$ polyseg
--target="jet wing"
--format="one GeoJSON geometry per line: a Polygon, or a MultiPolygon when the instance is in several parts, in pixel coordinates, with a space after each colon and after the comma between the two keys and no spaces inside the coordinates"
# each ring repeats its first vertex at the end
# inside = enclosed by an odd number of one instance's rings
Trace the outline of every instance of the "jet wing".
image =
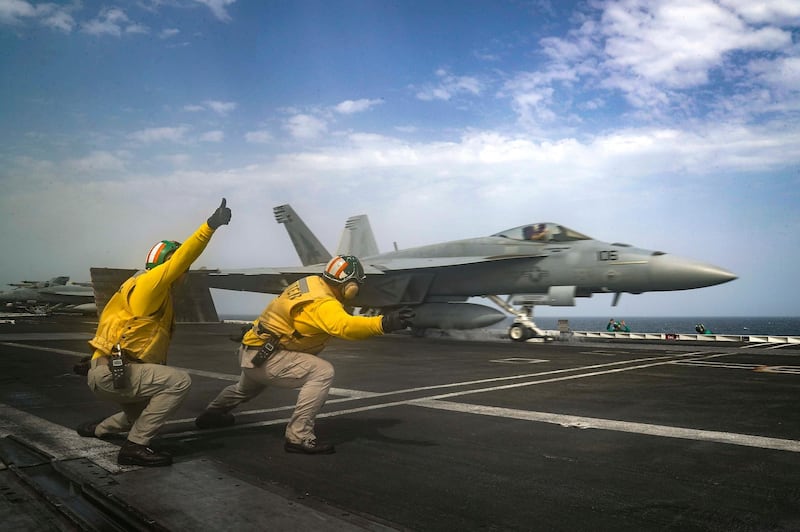
{"type": "MultiPolygon", "coordinates": [[[[421,303],[425,298],[430,284],[437,273],[441,273],[450,268],[469,268],[473,266],[482,269],[497,261],[528,260],[545,256],[538,254],[518,255],[446,257],[432,258],[391,258],[380,256],[372,259],[366,258],[362,262],[368,280],[356,303],[360,305],[379,307],[388,305],[421,303]]],[[[259,268],[235,270],[225,270],[209,273],[206,278],[209,288],[276,294],[280,294],[290,283],[308,275],[319,274],[323,268],[323,264],[282,268],[259,268]]]]}
{"type": "Polygon", "coordinates": [[[539,258],[547,256],[543,254],[523,254],[518,255],[480,256],[440,257],[424,258],[420,257],[410,258],[397,258],[377,257],[373,259],[364,259],[365,273],[374,273],[370,270],[381,272],[412,270],[439,269],[454,266],[460,266],[507,260],[539,258]]]}
{"type": "Polygon", "coordinates": [[[209,287],[230,290],[256,292],[262,293],[279,294],[294,281],[312,274],[318,274],[322,271],[323,265],[314,265],[310,266],[301,266],[285,268],[259,268],[235,270],[222,270],[208,275],[207,282],[209,287]]]}

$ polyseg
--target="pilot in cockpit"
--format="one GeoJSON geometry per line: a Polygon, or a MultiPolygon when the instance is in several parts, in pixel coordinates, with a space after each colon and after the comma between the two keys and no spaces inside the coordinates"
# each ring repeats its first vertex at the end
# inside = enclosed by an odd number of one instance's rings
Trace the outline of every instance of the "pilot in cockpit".
{"type": "Polygon", "coordinates": [[[542,241],[546,241],[548,234],[546,224],[542,223],[530,225],[523,228],[523,238],[526,240],[542,241]]]}

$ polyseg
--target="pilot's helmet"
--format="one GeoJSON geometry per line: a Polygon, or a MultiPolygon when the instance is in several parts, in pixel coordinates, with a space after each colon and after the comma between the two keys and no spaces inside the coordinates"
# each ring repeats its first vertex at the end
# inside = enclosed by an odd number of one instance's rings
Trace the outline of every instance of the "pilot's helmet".
{"type": "Polygon", "coordinates": [[[322,274],[323,278],[332,283],[338,285],[342,285],[352,280],[358,283],[359,285],[363,283],[365,279],[365,274],[362,266],[360,262],[355,256],[347,255],[333,257],[327,264],[322,274]]]}
{"type": "Polygon", "coordinates": [[[164,263],[171,257],[172,253],[180,247],[181,243],[176,241],[162,240],[154,245],[148,253],[146,261],[146,269],[149,270],[164,263]]]}

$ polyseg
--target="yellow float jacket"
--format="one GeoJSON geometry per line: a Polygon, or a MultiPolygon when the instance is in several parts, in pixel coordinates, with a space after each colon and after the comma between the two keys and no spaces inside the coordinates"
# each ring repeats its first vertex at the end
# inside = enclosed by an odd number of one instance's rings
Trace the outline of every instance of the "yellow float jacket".
{"type": "Polygon", "coordinates": [[[89,343],[95,350],[92,359],[109,355],[112,347],[117,343],[131,356],[147,363],[165,364],[174,324],[173,302],[171,290],[173,283],[185,273],[206,247],[215,231],[204,222],[173,254],[166,262],[147,271],[138,274],[125,281],[105,306],[100,318],[96,335],[89,343]]]}
{"type": "Polygon", "coordinates": [[[254,322],[254,326],[244,335],[243,344],[251,346],[260,346],[265,343],[268,335],[258,331],[268,330],[279,336],[281,344],[285,349],[313,354],[318,354],[332,337],[355,340],[383,334],[382,317],[353,316],[346,311],[333,290],[320,276],[314,275],[299,280],[289,286],[276,298],[271,302],[254,322]]]}

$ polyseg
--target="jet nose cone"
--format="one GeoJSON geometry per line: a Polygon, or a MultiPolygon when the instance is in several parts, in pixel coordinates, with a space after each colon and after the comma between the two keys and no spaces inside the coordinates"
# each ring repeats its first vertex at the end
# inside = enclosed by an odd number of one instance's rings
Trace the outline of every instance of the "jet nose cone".
{"type": "Polygon", "coordinates": [[[735,274],[727,270],[713,265],[697,262],[692,260],[670,255],[662,255],[651,258],[651,281],[658,286],[658,290],[669,290],[692,289],[717,285],[737,279],[735,274]]]}

